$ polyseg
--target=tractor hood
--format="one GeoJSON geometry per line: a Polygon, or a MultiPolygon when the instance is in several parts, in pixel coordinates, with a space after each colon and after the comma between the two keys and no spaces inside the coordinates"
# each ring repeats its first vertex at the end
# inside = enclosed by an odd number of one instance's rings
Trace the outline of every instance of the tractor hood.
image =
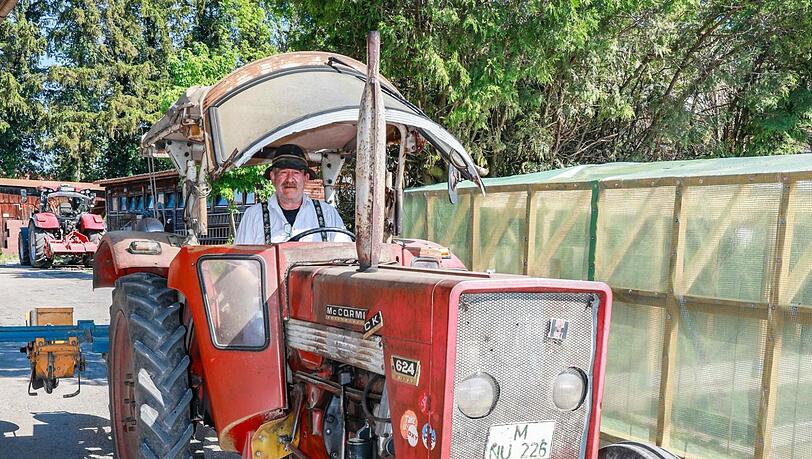
{"type": "MultiPolygon", "coordinates": [[[[145,156],[166,157],[167,145],[174,141],[184,142],[195,147],[194,158],[213,180],[232,167],[268,163],[273,148],[286,143],[294,143],[304,148],[314,162],[325,152],[337,152],[348,155],[354,154],[359,106],[366,79],[366,66],[351,58],[337,54],[322,52],[298,52],[273,56],[242,67],[212,86],[190,88],[142,138],[142,151],[145,156]]],[[[398,141],[401,131],[407,134],[408,153],[414,152],[423,139],[430,142],[450,165],[450,176],[470,180],[482,186],[477,168],[461,143],[445,129],[430,119],[418,108],[405,99],[389,81],[382,79],[388,142],[398,141]]],[[[185,167],[176,161],[176,167],[182,171],[185,167]]]]}

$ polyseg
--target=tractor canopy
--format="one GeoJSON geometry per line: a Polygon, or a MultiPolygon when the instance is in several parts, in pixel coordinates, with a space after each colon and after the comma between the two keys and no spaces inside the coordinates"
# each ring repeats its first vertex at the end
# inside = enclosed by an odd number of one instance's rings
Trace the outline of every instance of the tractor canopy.
{"type": "MultiPolygon", "coordinates": [[[[352,58],[328,52],[296,52],[272,56],[241,67],[212,86],[189,88],[156,124],[142,137],[141,146],[144,156],[172,157],[181,176],[185,176],[189,166],[179,159],[193,159],[210,178],[215,179],[233,167],[269,163],[273,148],[288,143],[295,143],[303,148],[312,162],[318,162],[329,152],[348,156],[354,154],[360,101],[366,80],[366,65],[352,58]],[[173,155],[170,147],[174,143],[181,143],[188,147],[181,155],[173,155]]],[[[449,177],[454,184],[466,178],[482,186],[478,169],[465,149],[457,139],[402,96],[390,82],[381,77],[387,127],[387,142],[404,144],[406,154],[414,152],[423,140],[430,142],[450,165],[449,177]]]]}
{"type": "Polygon", "coordinates": [[[62,197],[67,198],[71,198],[85,200],[89,201],[94,199],[93,197],[88,195],[77,192],[67,191],[58,191],[56,192],[50,193],[47,195],[49,200],[50,199],[58,198],[62,197]]]}
{"type": "Polygon", "coordinates": [[[87,191],[81,192],[75,191],[74,187],[62,186],[55,190],[48,188],[43,188],[42,191],[40,205],[40,211],[45,212],[51,212],[58,215],[65,216],[75,216],[77,213],[89,210],[92,206],[95,196],[87,191]]]}

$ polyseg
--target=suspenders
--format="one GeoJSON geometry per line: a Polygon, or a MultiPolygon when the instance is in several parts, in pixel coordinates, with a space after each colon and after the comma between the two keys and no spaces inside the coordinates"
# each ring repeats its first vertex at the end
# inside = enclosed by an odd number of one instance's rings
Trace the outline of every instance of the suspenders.
{"type": "Polygon", "coordinates": [[[269,245],[272,243],[271,240],[270,220],[268,203],[263,201],[261,206],[263,214],[264,231],[265,241],[265,245],[269,245]]]}
{"type": "MultiPolygon", "coordinates": [[[[325,223],[320,200],[314,200],[315,208],[316,213],[320,229],[325,227],[325,223]]],[[[327,235],[325,231],[320,232],[321,236],[323,242],[327,242],[327,235]]]]}
{"type": "MultiPolygon", "coordinates": [[[[271,242],[271,230],[269,210],[267,202],[262,202],[263,222],[264,226],[265,244],[270,246],[271,242]]],[[[326,227],[320,200],[313,200],[320,229],[326,227]]],[[[323,243],[328,240],[325,232],[320,232],[323,243]]]]}

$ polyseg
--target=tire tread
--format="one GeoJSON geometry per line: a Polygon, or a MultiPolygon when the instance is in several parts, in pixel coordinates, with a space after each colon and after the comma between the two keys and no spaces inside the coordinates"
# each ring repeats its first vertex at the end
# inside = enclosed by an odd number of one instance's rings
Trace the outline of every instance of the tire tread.
{"type": "Polygon", "coordinates": [[[166,287],[166,279],[148,273],[136,273],[119,278],[116,282],[111,309],[111,318],[115,309],[122,309],[128,318],[136,378],[135,393],[137,421],[136,430],[139,434],[138,453],[140,457],[167,459],[191,459],[190,442],[193,431],[193,425],[190,418],[190,406],[193,395],[188,383],[188,371],[190,360],[186,352],[184,339],[187,332],[180,319],[181,307],[176,298],[176,292],[166,287]]]}

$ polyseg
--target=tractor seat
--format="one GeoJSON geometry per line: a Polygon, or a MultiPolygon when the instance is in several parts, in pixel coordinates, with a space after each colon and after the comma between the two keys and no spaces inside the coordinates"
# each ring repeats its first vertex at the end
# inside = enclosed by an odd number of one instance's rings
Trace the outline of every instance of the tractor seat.
{"type": "Polygon", "coordinates": [[[74,215],[74,211],[70,203],[61,203],[59,206],[59,214],[63,216],[70,216],[74,215]]]}

